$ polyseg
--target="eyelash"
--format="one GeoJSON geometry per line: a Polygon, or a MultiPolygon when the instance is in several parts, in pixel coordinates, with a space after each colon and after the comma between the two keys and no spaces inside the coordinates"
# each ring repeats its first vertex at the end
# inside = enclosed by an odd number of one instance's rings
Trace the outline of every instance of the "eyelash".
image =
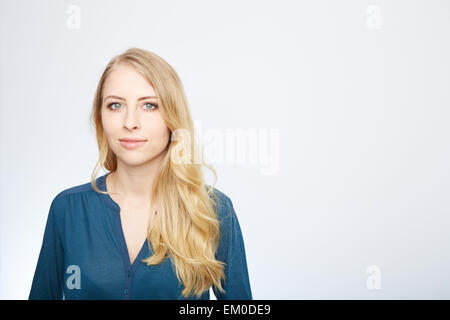
{"type": "MultiPolygon", "coordinates": [[[[115,104],[119,104],[120,106],[120,103],[114,102],[111,103],[107,105],[107,108],[111,110],[112,111],[116,111],[120,109],[114,109],[110,107],[115,104]]],[[[151,105],[155,107],[151,109],[148,109],[148,111],[152,111],[157,108],[158,108],[158,105],[154,103],[146,103],[143,105],[151,105]]]]}

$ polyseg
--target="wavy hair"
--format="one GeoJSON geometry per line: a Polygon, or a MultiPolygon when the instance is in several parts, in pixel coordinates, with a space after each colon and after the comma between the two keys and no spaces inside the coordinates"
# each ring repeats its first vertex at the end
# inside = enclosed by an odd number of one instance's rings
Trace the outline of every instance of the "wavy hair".
{"type": "Polygon", "coordinates": [[[160,169],[155,181],[150,198],[153,204],[158,198],[157,210],[148,228],[147,237],[148,244],[153,246],[153,255],[142,260],[148,265],[158,265],[168,256],[174,265],[178,280],[185,285],[182,294],[186,298],[192,293],[199,297],[213,285],[221,292],[225,292],[220,282],[225,279],[224,263],[215,259],[220,239],[220,227],[217,209],[217,196],[210,185],[205,184],[202,170],[202,166],[209,168],[215,176],[214,186],[218,178],[213,167],[203,161],[203,157],[199,157],[199,148],[194,135],[194,127],[183,86],[175,70],[164,60],[153,52],[137,48],[130,48],[123,53],[116,56],[109,62],[100,78],[95,95],[90,120],[95,129],[99,152],[99,158],[94,168],[91,178],[91,185],[97,193],[110,194],[99,189],[96,185],[96,176],[102,167],[111,172],[117,169],[116,156],[110,148],[102,125],[101,112],[103,97],[103,88],[105,81],[112,70],[121,63],[130,63],[154,87],[159,103],[160,113],[171,133],[171,137],[165,150],[160,169]],[[195,157],[194,163],[191,154],[195,157]]]}

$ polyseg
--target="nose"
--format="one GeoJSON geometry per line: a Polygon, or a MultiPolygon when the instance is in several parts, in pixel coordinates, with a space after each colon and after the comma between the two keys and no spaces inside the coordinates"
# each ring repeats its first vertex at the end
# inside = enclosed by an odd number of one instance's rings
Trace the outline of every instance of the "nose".
{"type": "Polygon", "coordinates": [[[125,116],[124,123],[124,127],[129,130],[134,130],[139,128],[140,126],[140,121],[138,113],[133,110],[129,109],[127,109],[125,116]]]}

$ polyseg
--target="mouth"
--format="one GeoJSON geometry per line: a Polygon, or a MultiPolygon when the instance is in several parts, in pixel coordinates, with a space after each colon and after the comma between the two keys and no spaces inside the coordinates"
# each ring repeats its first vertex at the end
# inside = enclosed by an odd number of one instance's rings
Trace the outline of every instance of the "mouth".
{"type": "Polygon", "coordinates": [[[126,138],[122,139],[118,139],[121,141],[128,142],[144,142],[147,140],[141,139],[135,139],[126,138]]]}
{"type": "Polygon", "coordinates": [[[147,140],[129,139],[119,139],[121,146],[125,148],[130,150],[135,149],[143,145],[146,141],[147,140]]]}

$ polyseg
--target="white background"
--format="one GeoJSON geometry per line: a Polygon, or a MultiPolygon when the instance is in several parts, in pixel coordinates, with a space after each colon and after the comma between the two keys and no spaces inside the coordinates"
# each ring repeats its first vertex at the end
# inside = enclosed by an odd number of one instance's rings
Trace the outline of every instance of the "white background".
{"type": "Polygon", "coordinates": [[[349,1],[129,1],[24,1],[0,0],[0,141],[1,145],[0,188],[0,299],[27,299],[36,265],[51,200],[62,190],[88,182],[98,156],[94,132],[88,123],[96,86],[102,72],[111,58],[133,46],[156,52],[174,67],[184,84],[194,121],[201,122],[203,130],[274,129],[279,131],[278,170],[273,175],[263,175],[259,164],[213,164],[218,172],[218,188],[232,199],[244,236],[251,287],[254,299],[450,299],[450,181],[450,124],[450,1],[349,1]],[[71,4],[80,8],[79,29],[73,29],[73,11],[67,11],[71,4]],[[382,286],[371,290],[367,282],[376,278],[382,286]],[[366,272],[374,265],[380,273],[366,272]]]}

